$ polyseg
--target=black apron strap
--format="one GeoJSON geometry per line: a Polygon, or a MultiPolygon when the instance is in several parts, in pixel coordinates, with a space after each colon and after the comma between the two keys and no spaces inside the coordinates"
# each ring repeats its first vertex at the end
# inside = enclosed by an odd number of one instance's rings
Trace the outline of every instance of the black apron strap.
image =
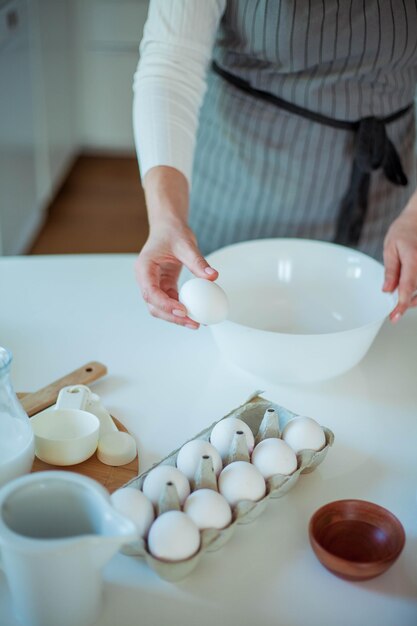
{"type": "Polygon", "coordinates": [[[370,175],[372,171],[382,167],[385,175],[394,185],[406,185],[408,181],[401,164],[400,159],[392,143],[387,137],[384,121],[373,117],[368,117],[360,121],[355,140],[355,154],[349,187],[342,201],[338,216],[334,241],[344,245],[357,245],[359,240],[366,217],[370,184],[370,175]]]}
{"type": "Polygon", "coordinates": [[[270,93],[252,87],[249,82],[234,75],[225,70],[213,60],[212,69],[229,83],[253,96],[263,99],[289,112],[303,117],[315,122],[339,129],[355,131],[356,135],[354,159],[349,187],[342,201],[337,220],[334,242],[345,245],[354,246],[358,244],[366,217],[368,202],[371,172],[382,167],[386,178],[396,185],[407,185],[408,181],[401,164],[400,158],[394,146],[387,136],[385,126],[405,115],[414,106],[412,104],[383,118],[369,117],[356,121],[348,121],[332,118],[296,105],[270,93]]]}

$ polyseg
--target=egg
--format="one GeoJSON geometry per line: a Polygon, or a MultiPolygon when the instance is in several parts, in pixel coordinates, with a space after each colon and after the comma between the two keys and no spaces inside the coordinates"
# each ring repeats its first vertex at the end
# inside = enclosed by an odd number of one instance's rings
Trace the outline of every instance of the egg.
{"type": "Polygon", "coordinates": [[[266,489],[265,481],[262,475],[259,471],[253,464],[243,461],[238,461],[228,464],[222,471],[219,477],[219,491],[224,496],[231,506],[235,506],[240,500],[258,501],[265,495],[266,489]]]}
{"type": "Polygon", "coordinates": [[[229,504],[223,495],[211,489],[200,489],[190,494],[185,502],[184,507],[184,511],[194,522],[200,530],[209,528],[222,529],[229,525],[232,520],[232,512],[229,504]]]}
{"type": "Polygon", "coordinates": [[[312,418],[303,416],[299,416],[290,420],[283,429],[282,436],[283,440],[297,453],[303,449],[320,450],[325,446],[326,440],[324,432],[321,426],[312,418]]]}
{"type": "Polygon", "coordinates": [[[282,440],[277,438],[267,438],[256,445],[252,453],[251,462],[260,472],[265,479],[269,478],[276,474],[290,475],[297,469],[297,458],[295,453],[289,445],[282,440]]]}
{"type": "Polygon", "coordinates": [[[142,492],[135,488],[131,487],[125,487],[115,491],[110,497],[113,505],[115,509],[134,523],[140,537],[145,537],[154,519],[154,509],[152,503],[142,492]]]}
{"type": "Polygon", "coordinates": [[[200,278],[194,278],[184,283],[179,292],[179,301],[186,307],[188,316],[193,320],[199,323],[207,325],[216,324],[226,319],[228,315],[229,308],[227,296],[222,288],[217,284],[209,280],[200,278]]]}
{"type": "Polygon", "coordinates": [[[169,465],[159,465],[150,471],[143,482],[142,489],[143,493],[149,498],[154,505],[157,505],[160,497],[164,490],[167,483],[173,483],[177,491],[179,500],[182,505],[187,497],[190,493],[190,485],[186,476],[178,469],[169,465]]]}
{"type": "Polygon", "coordinates": [[[169,511],[159,516],[151,526],[148,537],[148,549],[153,556],[160,559],[168,561],[179,561],[184,560],[192,556],[199,550],[200,544],[200,536],[199,529],[191,518],[183,512],[179,511],[169,511]]]}
{"type": "Polygon", "coordinates": [[[216,476],[218,476],[222,468],[222,460],[218,451],[210,442],[204,440],[196,439],[188,442],[182,446],[177,456],[176,464],[178,469],[183,472],[190,481],[194,480],[201,461],[201,458],[206,455],[210,456],[213,462],[213,466],[216,476]]]}
{"type": "Polygon", "coordinates": [[[242,431],[245,435],[249,453],[251,453],[254,447],[254,436],[249,426],[244,421],[234,417],[226,417],[215,424],[210,435],[210,441],[212,444],[218,451],[223,460],[225,459],[230,451],[233,439],[236,432],[242,431]]]}

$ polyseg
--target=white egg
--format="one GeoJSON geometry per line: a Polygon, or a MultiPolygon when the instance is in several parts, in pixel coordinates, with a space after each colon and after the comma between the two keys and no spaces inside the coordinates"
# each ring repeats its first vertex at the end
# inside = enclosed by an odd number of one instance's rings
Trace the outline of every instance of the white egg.
{"type": "Polygon", "coordinates": [[[223,289],[217,284],[209,280],[199,278],[195,278],[184,283],[181,288],[179,294],[179,301],[186,306],[188,316],[196,322],[207,325],[216,324],[226,319],[228,314],[229,307],[227,297],[223,289]]]}
{"type": "Polygon", "coordinates": [[[262,475],[256,467],[249,462],[241,461],[229,463],[222,471],[219,477],[219,491],[224,496],[231,506],[235,506],[239,501],[243,500],[258,501],[265,495],[266,489],[265,481],[262,475]]]}
{"type": "Polygon", "coordinates": [[[194,555],[198,550],[200,546],[200,534],[198,528],[191,518],[184,513],[179,511],[169,511],[159,516],[151,526],[148,537],[148,547],[151,554],[157,558],[169,561],[179,561],[184,560],[194,555]]]}
{"type": "Polygon", "coordinates": [[[131,487],[125,487],[115,491],[111,496],[111,501],[115,509],[133,522],[136,526],[139,536],[145,537],[154,519],[154,509],[150,500],[138,489],[131,487]]]}
{"type": "Polygon", "coordinates": [[[324,431],[320,425],[313,419],[309,417],[299,416],[290,420],[283,429],[282,436],[283,440],[297,453],[304,449],[319,450],[323,448],[326,442],[324,431]]]}
{"type": "Polygon", "coordinates": [[[282,440],[277,438],[267,438],[256,445],[252,454],[251,461],[257,469],[261,472],[262,476],[266,479],[276,474],[291,475],[297,468],[297,458],[295,453],[289,445],[282,440]]]}
{"type": "Polygon", "coordinates": [[[169,465],[159,465],[148,473],[143,483],[142,488],[143,493],[149,498],[154,505],[157,505],[160,497],[164,490],[167,483],[170,482],[174,484],[176,488],[181,505],[190,493],[190,486],[187,477],[178,469],[169,465]]]}
{"type": "Polygon", "coordinates": [[[190,494],[185,502],[184,507],[184,511],[192,519],[199,529],[213,528],[222,529],[229,525],[232,519],[232,514],[230,506],[224,496],[217,492],[211,489],[200,489],[190,494]]]}
{"type": "Polygon", "coordinates": [[[194,479],[200,463],[203,456],[207,455],[211,457],[213,462],[213,466],[216,476],[218,476],[222,468],[222,460],[218,451],[210,442],[204,440],[196,439],[190,441],[183,445],[178,454],[176,462],[177,468],[185,474],[190,481],[194,479]]]}
{"type": "Polygon", "coordinates": [[[241,419],[232,417],[227,417],[216,423],[211,432],[210,437],[210,441],[218,451],[223,460],[227,456],[230,451],[232,443],[235,433],[242,431],[245,435],[248,448],[250,454],[254,447],[254,436],[249,426],[241,419]]]}

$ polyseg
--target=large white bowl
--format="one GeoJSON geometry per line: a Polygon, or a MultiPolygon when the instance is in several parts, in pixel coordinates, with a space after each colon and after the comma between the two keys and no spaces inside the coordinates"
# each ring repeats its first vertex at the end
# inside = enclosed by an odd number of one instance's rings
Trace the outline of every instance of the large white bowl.
{"type": "Polygon", "coordinates": [[[265,239],[235,244],[216,251],[208,256],[209,263],[219,271],[219,283],[227,293],[230,303],[230,313],[227,321],[210,327],[217,345],[227,358],[243,369],[268,380],[279,383],[299,383],[320,381],[342,374],[357,364],[368,351],[384,320],[395,305],[395,296],[381,292],[384,270],[382,265],[372,258],[346,247],[324,242],[296,239],[265,239]]]}

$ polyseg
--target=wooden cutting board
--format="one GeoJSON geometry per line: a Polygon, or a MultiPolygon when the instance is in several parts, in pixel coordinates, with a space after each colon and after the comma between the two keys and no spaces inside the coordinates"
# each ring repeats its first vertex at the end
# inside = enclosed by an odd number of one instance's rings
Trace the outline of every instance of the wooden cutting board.
{"type": "MultiPolygon", "coordinates": [[[[54,466],[41,461],[36,457],[32,468],[32,472],[55,470],[71,471],[88,476],[98,481],[111,493],[139,474],[139,467],[138,457],[126,465],[115,467],[109,466],[100,462],[95,454],[82,463],[71,466],[54,466]]],[[[60,389],[66,385],[87,384],[106,374],[107,368],[99,363],[91,362],[36,393],[17,393],[18,397],[30,417],[55,403],[60,389]]],[[[126,428],[113,416],[114,421],[120,431],[128,432],[126,428]]]]}

